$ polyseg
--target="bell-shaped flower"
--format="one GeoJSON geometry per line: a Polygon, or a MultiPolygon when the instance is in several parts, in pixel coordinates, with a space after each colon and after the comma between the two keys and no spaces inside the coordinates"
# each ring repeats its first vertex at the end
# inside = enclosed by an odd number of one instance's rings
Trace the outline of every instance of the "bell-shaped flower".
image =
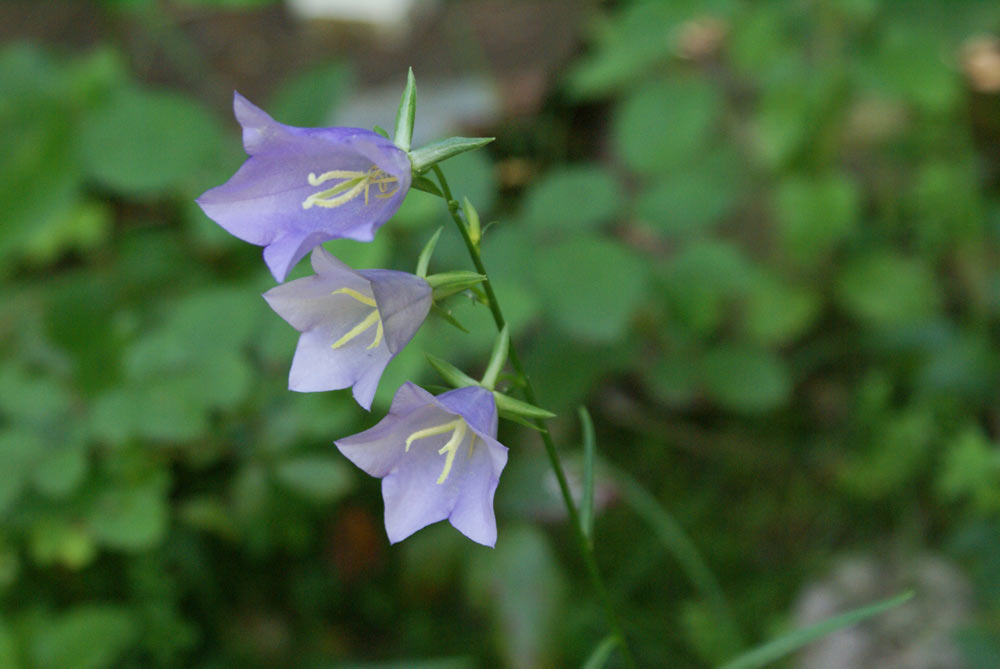
{"type": "Polygon", "coordinates": [[[463,387],[435,396],[408,381],[396,392],[388,415],[371,429],[335,442],[340,451],[355,464],[370,475],[381,478],[388,538],[393,543],[399,542],[425,526],[446,519],[467,537],[481,544],[495,546],[497,533],[493,501],[499,478],[507,460],[507,449],[496,440],[498,416],[492,392],[479,386],[463,387]]]}
{"type": "Polygon", "coordinates": [[[303,392],[323,391],[353,387],[354,398],[366,409],[370,408],[379,379],[388,363],[412,338],[428,314],[432,300],[430,287],[424,279],[404,272],[376,269],[355,271],[334,257],[321,247],[317,247],[310,258],[316,274],[285,283],[266,292],[263,296],[274,310],[301,333],[289,375],[289,389],[303,392]]]}
{"type": "Polygon", "coordinates": [[[290,269],[313,248],[325,241],[338,238],[371,241],[375,233],[399,208],[411,184],[411,165],[407,154],[387,139],[369,130],[349,127],[303,128],[282,125],[237,93],[234,97],[234,113],[243,129],[243,143],[249,158],[229,181],[202,194],[197,201],[206,214],[230,233],[250,243],[265,246],[264,259],[276,279],[282,281],[290,269]]]}

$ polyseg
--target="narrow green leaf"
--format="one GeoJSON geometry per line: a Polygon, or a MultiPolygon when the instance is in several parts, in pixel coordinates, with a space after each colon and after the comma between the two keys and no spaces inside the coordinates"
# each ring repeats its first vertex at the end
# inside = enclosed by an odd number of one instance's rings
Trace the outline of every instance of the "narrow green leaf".
{"type": "Polygon", "coordinates": [[[743,648],[742,636],[723,591],[717,580],[694,544],[674,517],[661,505],[657,499],[628,474],[605,463],[603,467],[612,473],[626,503],[649,525],[666,549],[680,565],[689,580],[707,601],[729,641],[731,648],[743,648]]]}
{"type": "Polygon", "coordinates": [[[410,152],[411,166],[412,170],[418,173],[426,170],[438,163],[462,153],[480,148],[492,142],[496,138],[475,138],[451,137],[425,146],[410,152]]]}
{"type": "Polygon", "coordinates": [[[501,393],[494,391],[494,396],[498,410],[528,418],[539,418],[546,419],[555,417],[556,414],[501,393]]]}
{"type": "Polygon", "coordinates": [[[412,68],[408,68],[407,80],[397,113],[393,143],[401,149],[408,152],[411,147],[412,134],[415,117],[416,103],[416,86],[412,68]]]}
{"type": "Polygon", "coordinates": [[[427,276],[426,280],[433,287],[433,299],[438,301],[466,290],[473,289],[487,278],[483,275],[468,271],[455,271],[427,276]]]}
{"type": "Polygon", "coordinates": [[[464,270],[450,271],[452,272],[437,273],[426,277],[427,282],[434,288],[444,287],[462,283],[464,289],[480,283],[487,278],[483,275],[475,272],[464,270]]]}
{"type": "Polygon", "coordinates": [[[432,311],[438,316],[447,322],[466,334],[470,334],[470,331],[463,325],[448,311],[443,308],[435,302],[432,306],[432,311]]]}
{"type": "Polygon", "coordinates": [[[581,669],[600,669],[604,667],[615,648],[619,645],[619,641],[618,637],[612,635],[608,635],[597,645],[591,654],[581,667],[581,669]]]}
{"type": "Polygon", "coordinates": [[[764,666],[781,658],[815,640],[896,607],[910,600],[914,595],[913,590],[902,594],[831,618],[811,626],[795,630],[741,655],[725,664],[721,669],[753,669],[764,666]]]}
{"type": "Polygon", "coordinates": [[[498,410],[498,414],[500,418],[513,422],[541,433],[546,432],[546,429],[537,425],[531,421],[516,414],[514,414],[504,410],[498,410]]]}
{"type": "Polygon", "coordinates": [[[479,385],[479,383],[448,362],[430,354],[425,354],[428,361],[443,378],[455,388],[479,385]]]}
{"type": "Polygon", "coordinates": [[[430,259],[435,249],[444,227],[439,227],[420,253],[418,260],[416,271],[416,275],[422,277],[426,277],[430,259]]]}
{"type": "Polygon", "coordinates": [[[445,198],[439,187],[431,180],[426,177],[420,176],[415,176],[411,182],[411,188],[425,192],[438,197],[445,198]]]}
{"type": "Polygon", "coordinates": [[[506,323],[496,337],[487,368],[480,384],[484,387],[492,390],[495,386],[499,374],[506,363],[510,344],[509,329],[506,323]]]}
{"type": "Polygon", "coordinates": [[[581,426],[583,449],[583,490],[582,501],[579,511],[581,530],[588,541],[592,539],[593,527],[594,473],[596,446],[596,439],[594,426],[590,415],[585,406],[579,406],[578,413],[581,426]]]}
{"type": "Polygon", "coordinates": [[[469,236],[474,246],[479,247],[482,234],[480,217],[477,211],[467,197],[464,197],[462,206],[468,228],[469,236]]]}

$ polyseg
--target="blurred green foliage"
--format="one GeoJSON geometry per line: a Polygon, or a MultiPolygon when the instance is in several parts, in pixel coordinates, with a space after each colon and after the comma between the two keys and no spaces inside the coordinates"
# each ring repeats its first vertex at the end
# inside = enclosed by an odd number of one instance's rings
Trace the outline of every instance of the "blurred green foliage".
{"type": "MultiPolygon", "coordinates": [[[[977,594],[977,616],[959,639],[971,659],[1000,655],[1000,516],[1000,92],[979,90],[961,69],[965,40],[1000,28],[1000,10],[986,2],[879,3],[866,0],[660,2],[633,0],[593,14],[584,47],[543,110],[568,132],[573,110],[592,109],[590,152],[570,162],[556,151],[526,155],[542,172],[522,189],[502,188],[492,164],[513,147],[552,147],[539,127],[499,128],[495,155],[466,154],[444,165],[457,196],[468,196],[487,222],[483,253],[545,407],[561,413],[553,429],[572,453],[577,404],[591,405],[601,456],[637,477],[701,547],[748,638],[761,638],[784,623],[791,598],[840,552],[946,552],[962,565],[977,594]]],[[[397,666],[563,666],[582,663],[605,637],[600,612],[588,597],[533,433],[504,427],[512,458],[499,489],[500,540],[495,552],[470,544],[446,526],[431,527],[391,550],[385,544],[377,482],[359,475],[332,449],[332,440],[370,424],[403,380],[438,383],[422,359],[425,350],[475,372],[490,348],[494,325],[485,309],[461,295],[447,305],[470,334],[431,320],[385,373],[372,417],[359,411],[344,392],[300,396],[284,389],[296,335],[258,296],[273,284],[255,248],[232,239],[202,216],[192,199],[227,178],[242,160],[235,124],[190,94],[139,83],[113,45],[70,55],[37,44],[11,43],[0,49],[0,414],[0,667],[339,666],[342,660],[401,662],[397,666]]],[[[625,501],[597,514],[596,547],[643,666],[700,666],[725,660],[741,643],[625,501]]],[[[411,269],[421,246],[446,219],[440,201],[415,191],[374,243],[331,242],[330,250],[356,267],[411,269]]],[[[301,72],[259,103],[284,122],[315,126],[354,86],[350,68],[337,62],[301,72]]],[[[460,242],[446,229],[431,270],[467,268],[460,242]]],[[[261,2],[187,2],[230,8],[261,2]]]]}

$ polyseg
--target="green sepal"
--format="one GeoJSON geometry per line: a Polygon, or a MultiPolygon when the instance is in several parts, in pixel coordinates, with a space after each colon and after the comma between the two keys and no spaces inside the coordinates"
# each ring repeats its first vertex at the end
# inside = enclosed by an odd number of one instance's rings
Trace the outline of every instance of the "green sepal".
{"type": "Polygon", "coordinates": [[[431,180],[423,176],[414,176],[411,182],[411,188],[425,192],[438,197],[445,198],[439,187],[431,180]]]}
{"type": "Polygon", "coordinates": [[[455,388],[474,386],[479,386],[478,382],[467,375],[456,367],[444,360],[427,353],[425,355],[432,367],[450,384],[455,388]]]}
{"type": "Polygon", "coordinates": [[[408,68],[407,81],[400,102],[396,117],[395,130],[393,140],[394,144],[402,150],[409,153],[411,145],[416,106],[416,86],[412,68],[408,68]]]}
{"type": "Polygon", "coordinates": [[[434,165],[447,159],[468,151],[480,148],[493,141],[496,138],[475,138],[451,137],[425,146],[410,152],[411,167],[414,172],[420,173],[425,171],[434,165]]]}
{"type": "Polygon", "coordinates": [[[432,303],[432,311],[438,316],[461,331],[466,334],[470,334],[470,331],[464,326],[449,312],[436,303],[432,303]]]}
{"type": "Polygon", "coordinates": [[[506,363],[510,342],[509,329],[506,323],[497,336],[491,353],[488,365],[481,382],[480,385],[491,390],[495,388],[498,376],[500,372],[506,363]]]}
{"type": "Polygon", "coordinates": [[[497,407],[501,414],[511,414],[526,418],[538,418],[543,419],[554,418],[556,414],[523,401],[514,398],[496,391],[493,392],[497,407]]]}
{"type": "Polygon", "coordinates": [[[499,417],[509,421],[513,422],[541,433],[548,431],[543,427],[537,425],[531,421],[516,414],[498,410],[499,417]]]}
{"type": "Polygon", "coordinates": [[[427,269],[432,255],[443,230],[440,226],[422,250],[419,256],[415,274],[420,277],[424,278],[427,274],[427,269]]]}
{"type": "Polygon", "coordinates": [[[389,134],[387,130],[378,125],[374,125],[372,131],[386,139],[390,139],[389,134]]]}
{"type": "Polygon", "coordinates": [[[483,275],[469,271],[454,271],[425,276],[426,280],[433,290],[433,299],[440,300],[478,285],[487,278],[483,275]]]}
{"type": "Polygon", "coordinates": [[[478,248],[482,236],[481,223],[479,215],[477,211],[467,197],[464,197],[462,206],[467,224],[469,237],[473,244],[478,248]]]}

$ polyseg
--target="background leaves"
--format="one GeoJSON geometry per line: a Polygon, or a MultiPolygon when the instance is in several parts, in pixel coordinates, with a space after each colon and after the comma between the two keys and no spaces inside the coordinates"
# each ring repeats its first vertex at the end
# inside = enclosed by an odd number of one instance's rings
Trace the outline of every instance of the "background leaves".
{"type": "MultiPolygon", "coordinates": [[[[575,417],[582,402],[594,417],[597,453],[647,489],[646,515],[675,518],[730,602],[733,623],[720,624],[720,605],[633,512],[619,484],[596,470],[593,537],[642,666],[703,666],[730,660],[743,636],[751,644],[797,626],[795,601],[852,554],[874,554],[894,574],[925,553],[947,560],[969,592],[949,637],[970,663],[997,656],[995,621],[1000,610],[998,422],[1000,259],[1000,102],[969,55],[1000,29],[997,7],[979,2],[655,2],[631,0],[573,12],[563,61],[520,69],[493,60],[522,30],[476,29],[474,12],[448,13],[449,36],[411,49],[421,96],[450,94],[435,81],[473,74],[506,103],[454,133],[498,137],[487,151],[461,155],[443,165],[458,199],[468,197],[482,216],[484,258],[543,406],[560,414],[550,427],[568,457],[581,439],[575,417]]],[[[403,80],[389,40],[374,42],[356,30],[349,53],[330,59],[331,42],[264,0],[160,3],[108,1],[87,5],[88,22],[53,9],[43,26],[73,25],[72,36],[56,44],[9,39],[0,50],[0,612],[0,666],[344,666],[341,662],[406,666],[580,666],[607,634],[570,545],[534,432],[505,424],[500,435],[512,454],[498,493],[500,541],[495,552],[469,546],[445,525],[428,528],[396,548],[385,543],[378,484],[347,467],[331,440],[370,426],[403,380],[433,385],[424,350],[478,376],[494,336],[490,314],[468,293],[443,304],[470,334],[433,317],[386,372],[372,415],[356,409],[347,393],[289,394],[286,375],[297,336],[259,297],[272,285],[257,248],[234,240],[205,218],[192,199],[230,176],[243,159],[230,96],[236,87],[288,124],[327,125],[346,100],[380,109],[378,83],[403,80]]],[[[373,243],[333,242],[328,249],[350,265],[412,271],[418,252],[447,218],[439,200],[415,190],[373,243]]],[[[469,269],[460,240],[446,227],[429,270],[469,269]]],[[[516,396],[515,380],[501,374],[498,387],[516,396]]],[[[526,60],[548,51],[509,46],[526,60]]],[[[913,639],[924,638],[915,608],[913,639]]]]}

